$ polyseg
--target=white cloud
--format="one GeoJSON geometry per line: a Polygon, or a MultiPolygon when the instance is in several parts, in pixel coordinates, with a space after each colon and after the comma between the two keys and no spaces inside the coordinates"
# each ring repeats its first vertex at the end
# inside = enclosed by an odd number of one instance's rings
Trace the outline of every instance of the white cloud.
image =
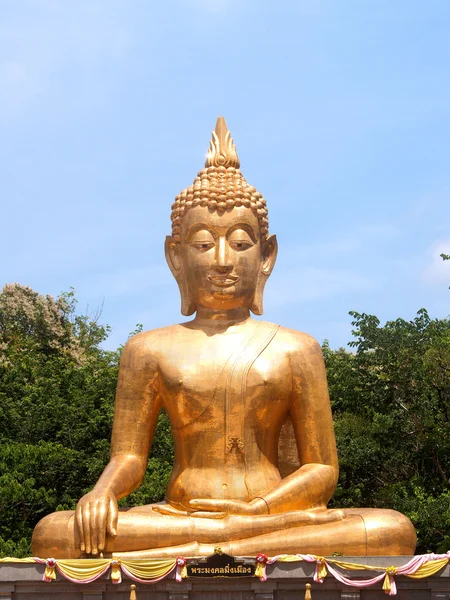
{"type": "Polygon", "coordinates": [[[437,284],[448,283],[450,286],[450,261],[445,261],[441,258],[440,254],[450,254],[450,239],[440,240],[434,243],[429,249],[427,255],[428,263],[423,273],[423,280],[429,284],[437,284]]]}

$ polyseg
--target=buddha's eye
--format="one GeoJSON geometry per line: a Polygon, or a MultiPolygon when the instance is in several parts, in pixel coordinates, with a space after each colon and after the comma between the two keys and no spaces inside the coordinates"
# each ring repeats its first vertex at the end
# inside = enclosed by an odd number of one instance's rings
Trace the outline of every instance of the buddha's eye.
{"type": "Polygon", "coordinates": [[[201,252],[206,252],[215,247],[215,241],[212,235],[209,231],[202,230],[195,233],[190,242],[190,246],[201,252]]]}
{"type": "Polygon", "coordinates": [[[216,245],[212,242],[207,241],[203,242],[196,241],[191,243],[191,246],[195,247],[198,251],[205,252],[213,248],[216,245]]]}
{"type": "Polygon", "coordinates": [[[246,250],[252,246],[253,245],[251,242],[243,241],[230,241],[230,246],[233,250],[238,251],[242,251],[246,250]]]}
{"type": "Polygon", "coordinates": [[[252,247],[254,243],[247,232],[243,229],[236,229],[229,234],[228,242],[231,248],[236,251],[244,251],[252,247]]]}
{"type": "Polygon", "coordinates": [[[207,252],[215,247],[216,243],[214,238],[211,232],[206,229],[202,229],[195,232],[191,239],[189,240],[189,244],[191,248],[195,248],[199,252],[207,252]]]}

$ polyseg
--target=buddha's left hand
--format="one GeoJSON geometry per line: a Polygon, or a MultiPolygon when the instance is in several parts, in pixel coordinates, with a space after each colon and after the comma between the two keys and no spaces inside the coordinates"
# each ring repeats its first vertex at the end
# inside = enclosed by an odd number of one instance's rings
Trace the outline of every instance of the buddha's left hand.
{"type": "MultiPolygon", "coordinates": [[[[211,513],[215,513],[243,515],[259,515],[268,514],[268,509],[266,504],[261,498],[256,498],[249,502],[235,500],[221,499],[195,499],[189,502],[189,506],[196,511],[205,511],[211,513]]],[[[201,516],[200,512],[197,516],[201,516]]]]}
{"type": "Polygon", "coordinates": [[[182,511],[166,503],[156,504],[152,506],[152,510],[164,515],[180,517],[181,516],[188,516],[201,518],[222,519],[228,515],[232,514],[239,515],[259,515],[268,514],[267,506],[263,500],[256,498],[253,501],[247,502],[233,500],[213,499],[195,499],[189,502],[191,510],[187,511],[182,511]]]}

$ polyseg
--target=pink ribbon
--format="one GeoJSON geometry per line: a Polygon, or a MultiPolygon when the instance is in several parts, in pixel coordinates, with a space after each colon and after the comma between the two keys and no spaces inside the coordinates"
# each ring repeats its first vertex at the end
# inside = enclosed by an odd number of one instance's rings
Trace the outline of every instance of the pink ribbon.
{"type": "MultiPolygon", "coordinates": [[[[416,556],[403,566],[397,567],[390,567],[375,577],[363,580],[359,579],[352,580],[341,573],[324,558],[309,554],[300,554],[292,555],[282,554],[270,558],[261,553],[256,558],[259,577],[261,581],[267,581],[266,565],[271,565],[288,556],[294,556],[303,561],[315,564],[314,582],[323,583],[323,566],[338,580],[345,585],[361,588],[369,587],[384,579],[388,579],[389,583],[385,590],[391,596],[398,594],[394,575],[412,575],[423,565],[428,562],[446,559],[450,561],[450,551],[444,554],[428,554],[416,556]]],[[[182,582],[182,572],[186,565],[186,559],[180,555],[171,569],[161,577],[149,580],[136,577],[122,564],[118,561],[112,561],[95,576],[82,580],[77,580],[67,575],[58,568],[58,562],[54,558],[42,559],[34,556],[33,560],[38,564],[45,564],[46,568],[56,570],[64,577],[74,583],[90,583],[103,576],[109,568],[119,569],[135,582],[147,584],[158,582],[165,578],[176,569],[175,578],[178,582],[182,582]]],[[[50,582],[51,580],[44,571],[43,581],[50,582]]],[[[120,572],[119,577],[114,583],[120,583],[120,572]]]]}

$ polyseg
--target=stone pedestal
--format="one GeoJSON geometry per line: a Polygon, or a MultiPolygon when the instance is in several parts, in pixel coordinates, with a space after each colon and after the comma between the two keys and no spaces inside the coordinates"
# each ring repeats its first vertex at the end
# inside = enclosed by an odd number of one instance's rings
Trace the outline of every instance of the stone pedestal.
{"type": "MultiPolygon", "coordinates": [[[[360,589],[343,585],[330,574],[326,578],[323,584],[313,583],[314,564],[300,562],[296,563],[277,563],[267,567],[268,580],[262,583],[256,577],[235,579],[219,578],[186,579],[179,583],[171,576],[160,582],[153,584],[136,584],[136,600],[303,600],[305,593],[305,583],[311,583],[311,600],[387,600],[388,596],[381,590],[381,582],[370,588],[360,589]]],[[[76,584],[68,581],[58,574],[57,580],[50,583],[41,582],[45,566],[34,564],[5,563],[0,565],[0,600],[129,600],[130,586],[134,582],[124,577],[121,584],[113,585],[108,576],[101,578],[90,584],[76,584]]],[[[448,566],[432,578],[417,580],[399,576],[395,576],[398,592],[396,598],[400,600],[450,600],[450,570],[448,566]]],[[[412,557],[345,557],[346,562],[350,562],[384,566],[389,565],[399,566],[405,564],[412,557]]],[[[376,575],[375,571],[348,571],[343,573],[352,579],[360,578],[365,579],[376,575]]]]}

